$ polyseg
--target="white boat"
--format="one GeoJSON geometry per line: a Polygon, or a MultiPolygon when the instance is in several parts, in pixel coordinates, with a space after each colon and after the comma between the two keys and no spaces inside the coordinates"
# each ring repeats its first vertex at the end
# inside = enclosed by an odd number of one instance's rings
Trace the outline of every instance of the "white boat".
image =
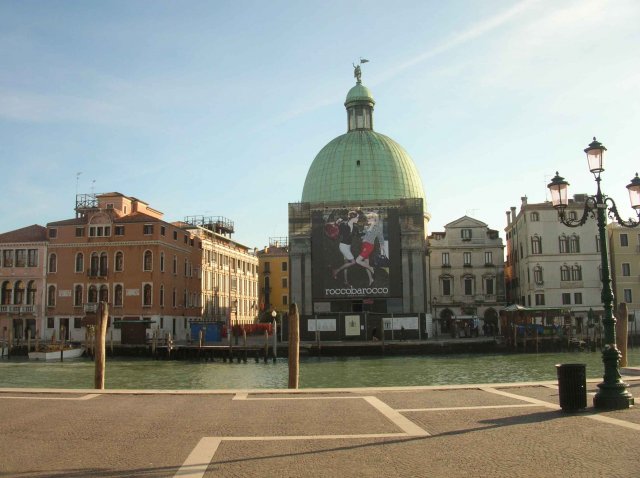
{"type": "MultiPolygon", "coordinates": [[[[39,352],[29,352],[28,356],[30,360],[40,360],[49,361],[60,360],[60,350],[55,351],[39,352]]],[[[80,347],[76,348],[65,349],[63,352],[63,359],[69,359],[81,357],[84,351],[84,347],[80,347]]]]}

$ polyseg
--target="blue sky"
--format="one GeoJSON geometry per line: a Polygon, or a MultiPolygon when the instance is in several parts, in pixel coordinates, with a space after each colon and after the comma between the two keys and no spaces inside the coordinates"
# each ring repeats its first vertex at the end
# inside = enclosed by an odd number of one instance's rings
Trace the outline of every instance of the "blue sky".
{"type": "Polygon", "coordinates": [[[531,203],[546,200],[546,184],[557,169],[571,184],[572,193],[596,191],[582,151],[595,135],[609,148],[603,189],[616,199],[626,217],[631,214],[625,187],[640,165],[640,60],[640,3],[636,0],[333,1],[313,2],[275,1],[1,1],[0,5],[0,159],[2,171],[0,231],[72,217],[77,183],[79,193],[117,191],[145,200],[171,221],[190,215],[221,215],[236,221],[235,239],[253,248],[266,245],[270,236],[287,236],[287,203],[299,201],[306,173],[315,155],[326,143],[347,130],[343,99],[354,82],[351,63],[364,56],[363,81],[376,97],[375,129],[402,144],[417,164],[426,193],[433,232],[466,213],[503,232],[506,211],[526,195],[531,203]]]}

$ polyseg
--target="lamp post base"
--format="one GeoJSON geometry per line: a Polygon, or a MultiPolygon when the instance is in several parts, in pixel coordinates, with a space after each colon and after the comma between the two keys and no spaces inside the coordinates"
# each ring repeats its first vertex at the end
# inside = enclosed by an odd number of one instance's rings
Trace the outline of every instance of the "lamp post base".
{"type": "Polygon", "coordinates": [[[602,383],[598,384],[599,390],[595,395],[593,401],[594,408],[604,410],[616,410],[627,409],[634,405],[634,398],[627,390],[627,384],[621,382],[611,385],[611,384],[602,383]]]}

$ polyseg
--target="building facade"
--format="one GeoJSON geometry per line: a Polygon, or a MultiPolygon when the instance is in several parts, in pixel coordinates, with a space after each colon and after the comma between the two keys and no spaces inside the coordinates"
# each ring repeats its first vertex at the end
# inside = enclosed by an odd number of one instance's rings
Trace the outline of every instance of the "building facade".
{"type": "Polygon", "coordinates": [[[259,261],[259,298],[260,310],[263,314],[269,314],[268,320],[274,310],[277,317],[288,313],[289,307],[289,255],[288,238],[269,238],[269,246],[257,252],[257,256],[259,261]]]}
{"type": "Polygon", "coordinates": [[[180,225],[200,240],[202,245],[202,269],[201,291],[202,319],[206,322],[221,322],[227,325],[234,324],[247,324],[254,323],[258,315],[258,259],[253,249],[231,239],[231,235],[234,231],[233,221],[223,217],[190,216],[180,225]]]}
{"type": "Polygon", "coordinates": [[[163,221],[163,214],[139,199],[118,193],[107,193],[96,195],[78,195],[75,218],[47,224],[49,246],[46,260],[45,324],[43,338],[63,334],[69,340],[82,340],[84,336],[83,324],[90,324],[98,302],[105,301],[109,304],[110,325],[115,341],[130,344],[143,344],[152,330],[157,329],[160,334],[171,333],[178,341],[189,336],[189,322],[201,320],[200,286],[202,257],[202,242],[198,237],[181,227],[163,221]]]}
{"type": "Polygon", "coordinates": [[[45,227],[38,225],[33,225],[27,227],[0,234],[0,335],[6,341],[10,333],[17,340],[40,337],[43,329],[45,286],[45,266],[47,254],[47,231],[45,227]]]}
{"type": "Polygon", "coordinates": [[[612,285],[616,304],[626,303],[628,312],[635,326],[640,325],[640,233],[636,230],[624,227],[614,222],[607,226],[611,267],[612,285]]]}
{"type": "Polygon", "coordinates": [[[481,329],[485,323],[497,326],[499,312],[505,305],[504,262],[504,245],[497,231],[489,228],[487,224],[467,216],[463,216],[445,226],[445,232],[435,232],[428,237],[430,264],[431,304],[436,326],[434,333],[445,334],[450,332],[453,325],[458,321],[474,321],[472,325],[481,329]]]}
{"type": "MultiPolygon", "coordinates": [[[[575,319],[576,328],[580,331],[588,316],[590,309],[597,315],[602,315],[603,309],[601,301],[601,262],[596,221],[587,221],[582,227],[570,228],[559,222],[557,212],[549,202],[530,204],[524,196],[517,215],[515,206],[508,211],[506,228],[507,254],[505,272],[508,302],[533,307],[556,307],[570,310],[575,319]]],[[[574,219],[582,217],[586,195],[577,193],[569,202],[566,212],[567,216],[574,219]]]]}

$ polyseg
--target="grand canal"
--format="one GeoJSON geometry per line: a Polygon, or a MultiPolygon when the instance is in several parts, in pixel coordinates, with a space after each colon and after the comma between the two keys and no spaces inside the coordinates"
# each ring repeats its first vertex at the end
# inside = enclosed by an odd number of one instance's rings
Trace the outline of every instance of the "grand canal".
{"type": "MultiPolygon", "coordinates": [[[[555,363],[586,363],[588,379],[602,377],[603,368],[600,352],[565,352],[567,353],[422,356],[388,357],[302,358],[300,368],[300,388],[435,385],[555,380],[556,376],[555,363]]],[[[245,388],[286,388],[288,377],[287,359],[265,363],[245,363],[201,362],[107,359],[106,389],[232,389],[245,388]]],[[[94,363],[89,360],[80,359],[46,363],[15,359],[1,359],[0,364],[0,388],[93,388],[94,363]]],[[[629,350],[628,365],[635,366],[640,365],[640,347],[629,350]]]]}

